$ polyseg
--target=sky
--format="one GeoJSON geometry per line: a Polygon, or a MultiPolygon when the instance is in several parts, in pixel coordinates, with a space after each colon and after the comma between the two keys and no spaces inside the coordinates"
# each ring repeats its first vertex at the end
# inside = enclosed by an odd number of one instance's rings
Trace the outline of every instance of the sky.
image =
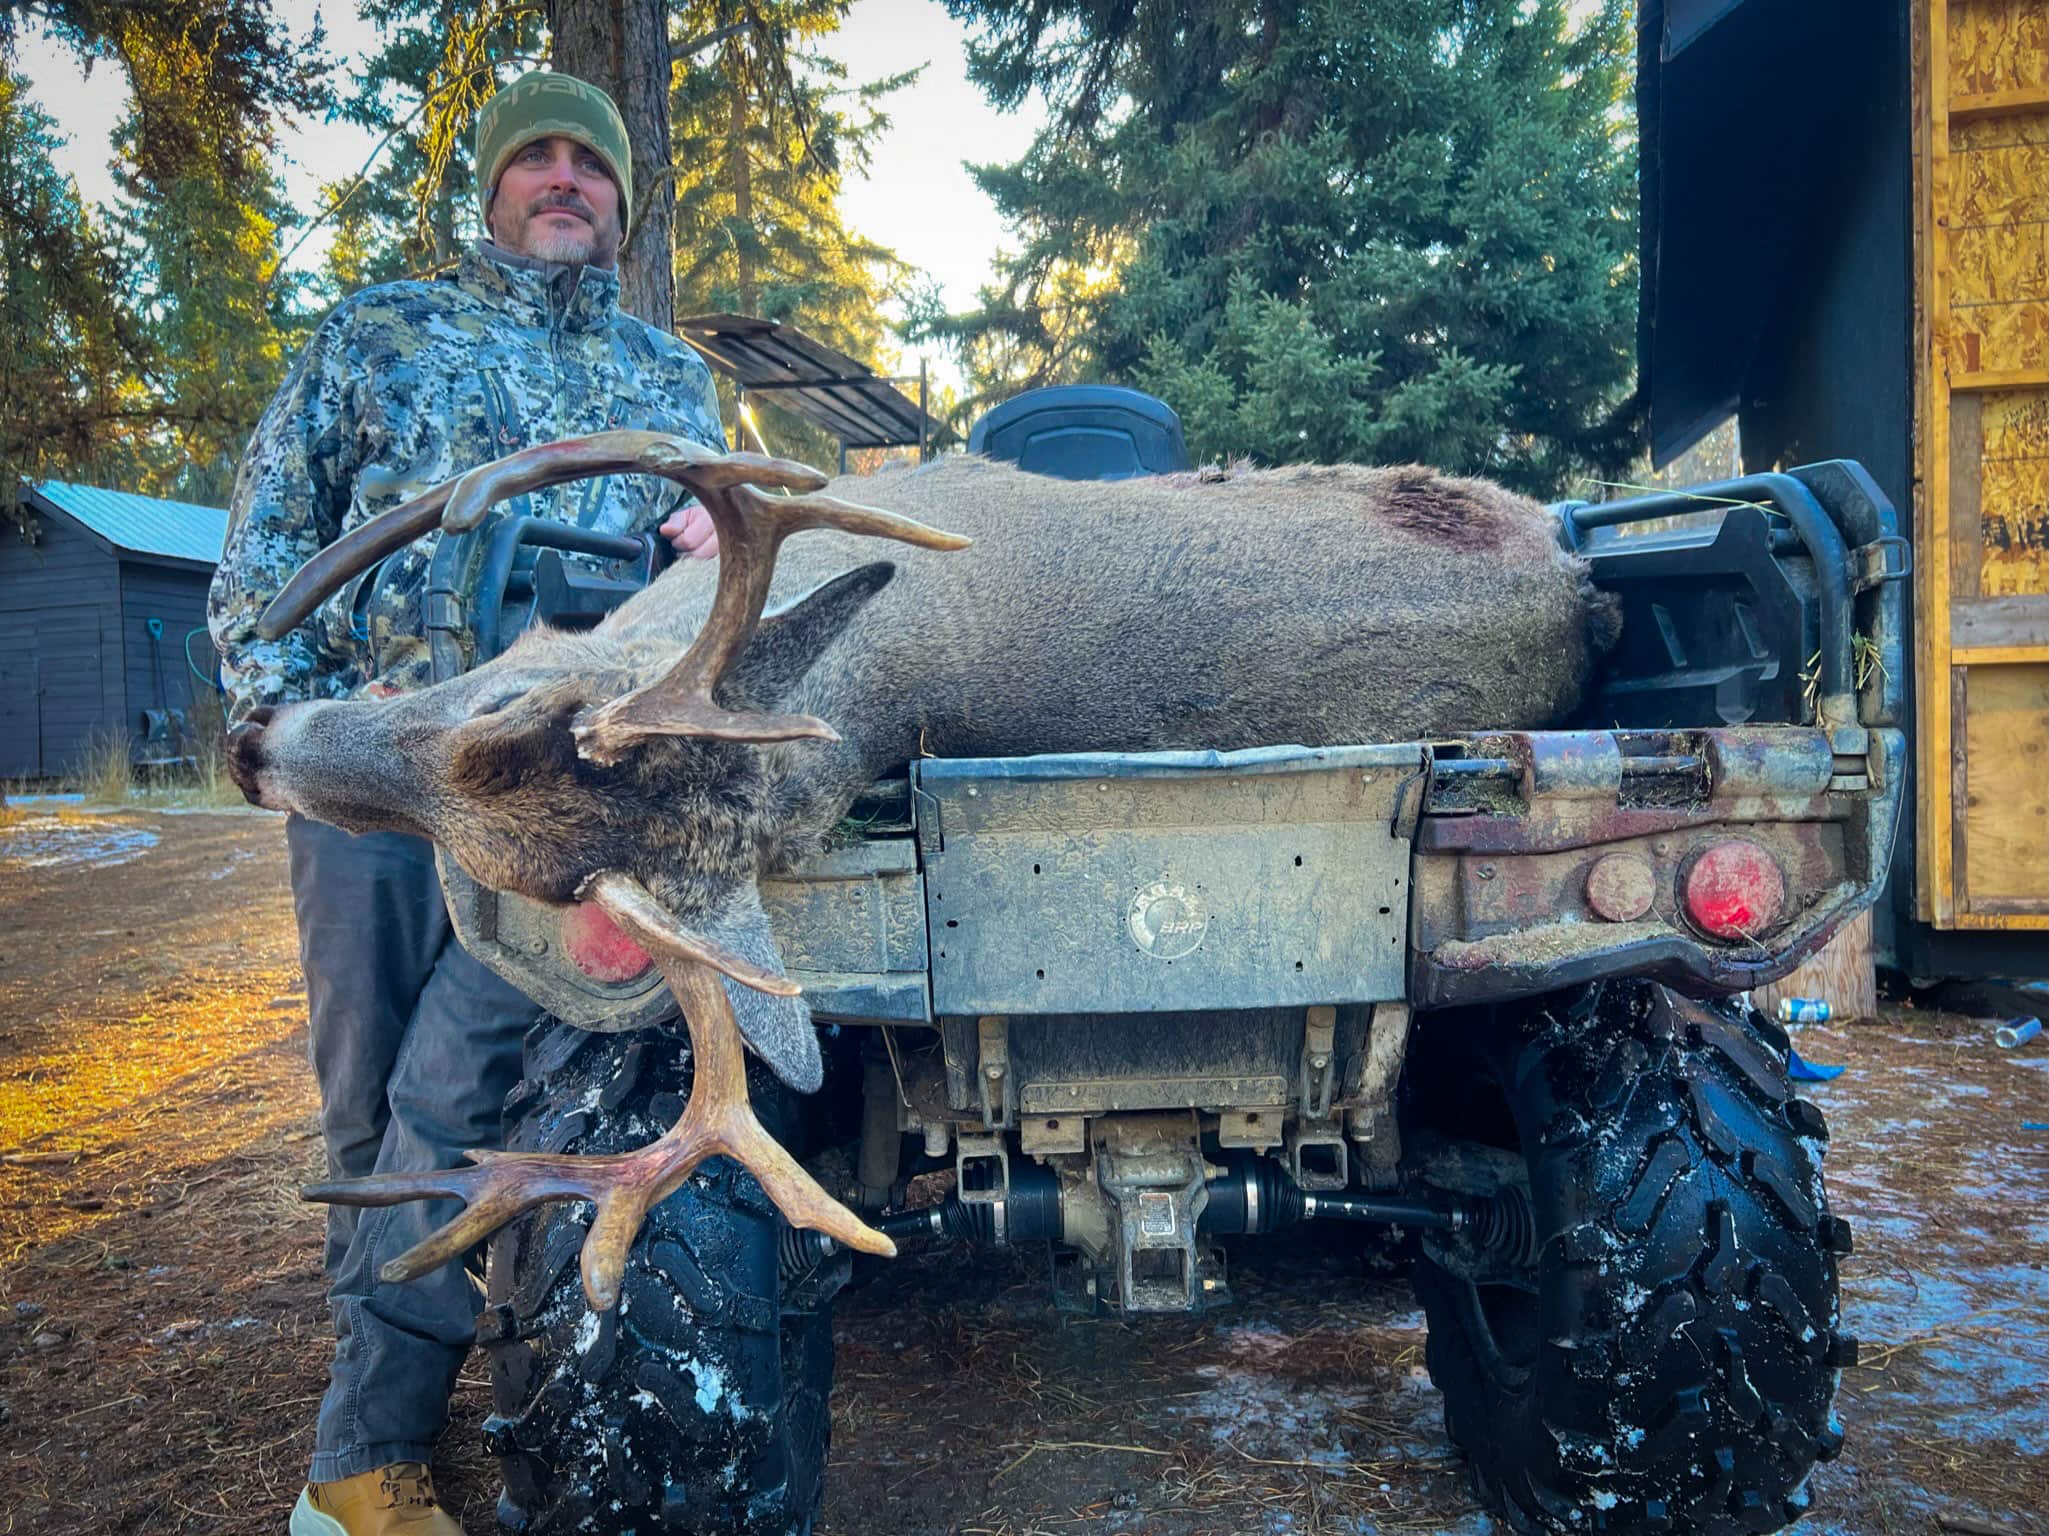
{"type": "MultiPolygon", "coordinates": [[[[844,186],[841,209],[849,227],[893,249],[906,261],[939,282],[949,308],[964,309],[991,274],[991,260],[1007,236],[996,211],[963,169],[964,152],[977,161],[1010,161],[1023,153],[1044,116],[1035,102],[1016,114],[999,114],[965,77],[965,33],[936,0],[855,0],[849,18],[824,50],[847,66],[849,84],[880,78],[925,62],[920,81],[887,100],[892,126],[876,145],[869,176],[844,186]]],[[[56,157],[59,169],[74,176],[88,200],[113,201],[109,138],[124,108],[125,84],[118,69],[103,62],[87,76],[64,50],[32,34],[22,38],[19,61],[39,104],[55,118],[69,140],[56,157]]],[[[297,206],[312,207],[320,184],[352,180],[376,146],[376,136],[351,125],[313,120],[290,123],[281,140],[287,186],[297,206]]],[[[277,0],[273,9],[301,37],[318,13],[326,20],[330,51],[348,61],[365,53],[376,34],[349,6],[277,0]]],[[[325,250],[324,228],[308,239],[293,265],[315,267],[325,250]]],[[[954,371],[935,355],[934,368],[945,379],[954,371]]]]}

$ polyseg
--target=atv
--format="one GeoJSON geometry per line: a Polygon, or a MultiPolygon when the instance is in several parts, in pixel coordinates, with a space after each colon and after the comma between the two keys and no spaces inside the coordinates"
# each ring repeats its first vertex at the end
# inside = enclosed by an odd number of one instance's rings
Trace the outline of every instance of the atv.
{"type": "MultiPolygon", "coordinates": [[[[1321,1221],[1411,1233],[1432,1377],[1479,1494],[1516,1532],[1767,1533],[1803,1513],[1810,1470],[1843,1444],[1832,1403],[1857,1344],[1841,1330],[1837,1271],[1851,1238],[1823,1190],[1824,1116],[1789,1081],[1787,1035],[1747,1004],[1872,901],[1886,874],[1905,781],[1901,657],[1906,547],[1889,504],[1857,464],[1837,462],[1555,512],[1559,539],[1621,603],[1623,635],[1570,728],[1319,748],[917,761],[859,801],[827,851],[762,888],[785,960],[831,1040],[825,1102],[800,1105],[764,1071],[749,1077],[765,1122],[876,1227],[898,1239],[1044,1249],[1057,1304],[1086,1312],[1189,1313],[1232,1304],[1223,1242],[1321,1221]],[[938,1171],[951,1189],[937,1204],[909,1198],[938,1171]]],[[[514,1531],[808,1532],[820,1503],[827,1449],[832,1305],[853,1259],[817,1233],[787,1228],[748,1174],[714,1162],[654,1211],[633,1249],[619,1307],[590,1312],[576,1273],[587,1207],[535,1211],[494,1240],[479,1338],[491,1356],[496,1409],[484,1432],[505,1473],[500,1519],[514,1531]]],[[[508,1148],[586,1154],[632,1150],[674,1122],[690,1082],[660,977],[594,979],[549,949],[549,911],[483,890],[444,860],[443,881],[462,941],[547,1008],[505,1113],[508,1148]]],[[[592,623],[660,568],[660,545],[514,518],[441,542],[429,618],[444,669],[484,660],[532,618],[592,623]]],[[[1172,412],[1145,397],[1101,389],[1005,406],[976,446],[1057,474],[1185,470],[1172,412]]]]}

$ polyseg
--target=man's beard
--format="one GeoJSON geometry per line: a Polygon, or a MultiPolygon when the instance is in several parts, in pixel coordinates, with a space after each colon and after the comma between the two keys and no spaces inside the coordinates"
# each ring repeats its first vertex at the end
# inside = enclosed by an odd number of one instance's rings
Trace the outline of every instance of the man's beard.
{"type": "Polygon", "coordinates": [[[541,261],[569,265],[586,265],[598,247],[600,234],[595,213],[580,201],[570,202],[557,200],[543,203],[529,210],[526,233],[527,253],[541,261]],[[554,211],[570,212],[584,221],[580,226],[538,222],[554,211]]]}
{"type": "Polygon", "coordinates": [[[581,265],[587,262],[596,245],[595,231],[550,226],[531,231],[529,239],[529,252],[539,260],[558,264],[581,265]]]}

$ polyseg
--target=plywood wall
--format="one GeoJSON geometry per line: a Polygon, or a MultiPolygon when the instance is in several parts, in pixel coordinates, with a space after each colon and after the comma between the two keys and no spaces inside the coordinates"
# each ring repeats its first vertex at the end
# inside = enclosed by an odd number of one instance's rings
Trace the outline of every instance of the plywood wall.
{"type": "Polygon", "coordinates": [[[1923,373],[1918,398],[1917,608],[1920,915],[1943,928],[2049,928],[2049,0],[1926,0],[1915,41],[1918,314],[1923,373]]]}

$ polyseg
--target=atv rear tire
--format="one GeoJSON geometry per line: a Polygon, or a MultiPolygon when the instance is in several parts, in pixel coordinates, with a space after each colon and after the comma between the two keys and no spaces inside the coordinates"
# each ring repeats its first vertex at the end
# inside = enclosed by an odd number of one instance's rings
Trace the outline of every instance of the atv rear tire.
{"type": "Polygon", "coordinates": [[[1775,1531],[1805,1511],[1810,1467],[1837,1454],[1844,1436],[1831,1410],[1842,1365],[1855,1363],[1855,1343],[1839,1333],[1837,1254],[1849,1252],[1848,1226],[1828,1214],[1818,1166],[1827,1131],[1819,1110],[1791,1094],[1785,1035],[1756,1012],[1692,1002],[1647,982],[1606,983],[1539,1005],[1453,1020],[1424,1040],[1410,1107],[1430,1124],[1471,1136],[1497,1125],[1497,1168],[1523,1173],[1534,1224],[1521,1270],[1493,1273],[1456,1239],[1429,1239],[1416,1276],[1428,1320],[1428,1366],[1444,1397],[1448,1432],[1467,1457],[1479,1495],[1519,1533],[1757,1533],[1775,1531]]]}
{"type": "MultiPolygon", "coordinates": [[[[583,1297],[577,1259],[590,1211],[583,1202],[545,1206],[509,1227],[491,1246],[489,1302],[478,1332],[491,1357],[495,1408],[484,1433],[504,1476],[500,1523],[531,1536],[673,1532],[721,1536],[782,1536],[810,1531],[819,1504],[829,1436],[832,1285],[812,1275],[799,1293],[778,1287],[779,1216],[751,1176],[724,1158],[709,1162],[652,1212],[632,1248],[617,1308],[594,1315],[583,1297]]],[[[654,1140],[678,1118],[689,1080],[687,1043],[664,1030],[598,1035],[549,1022],[528,1036],[525,1078],[506,1104],[508,1148],[586,1154],[628,1151],[654,1140]]],[[[781,1136],[792,1097],[750,1061],[749,1084],[763,1125],[781,1136]]]]}

